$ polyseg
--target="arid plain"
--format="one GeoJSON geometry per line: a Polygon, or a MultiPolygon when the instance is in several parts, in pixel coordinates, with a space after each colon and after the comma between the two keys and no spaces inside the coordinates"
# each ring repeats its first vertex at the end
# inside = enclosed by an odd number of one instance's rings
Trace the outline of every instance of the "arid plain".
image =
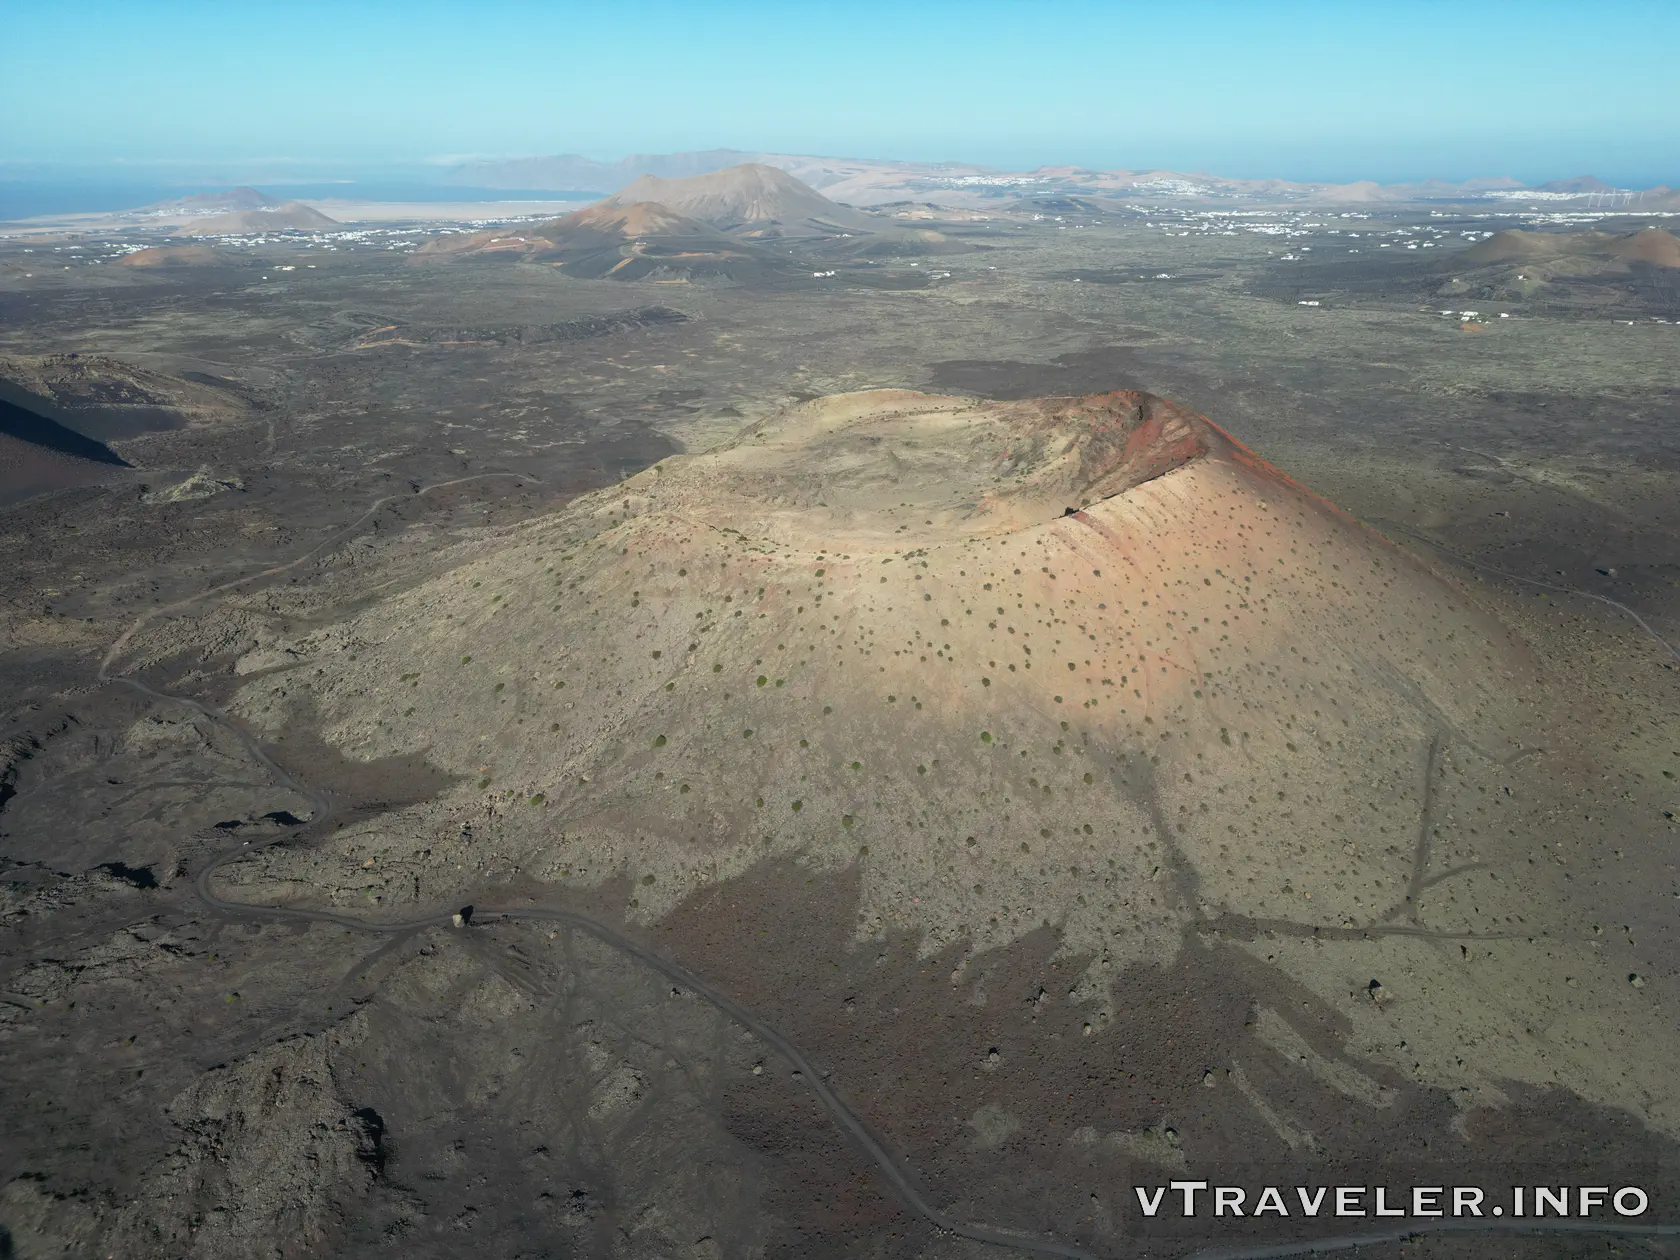
{"type": "MultiPolygon", "coordinates": [[[[1329,1237],[1348,1221],[1142,1218],[1132,1188],[1186,1176],[1239,1185],[1637,1184],[1658,1224],[1680,1203],[1680,919],[1680,444],[1680,277],[1661,218],[1558,224],[1473,207],[1237,210],[1063,198],[951,210],[923,204],[731,216],[715,176],[689,203],[621,200],[558,221],[275,234],[244,243],[0,240],[0,400],[100,444],[110,459],[8,427],[0,684],[4,692],[1,1220],[16,1256],[829,1256],[1044,1254],[1168,1257],[1329,1237]]],[[[1672,1255],[1676,1240],[1483,1233],[1370,1244],[1371,1255],[1562,1257],[1615,1245],[1672,1255]]]]}

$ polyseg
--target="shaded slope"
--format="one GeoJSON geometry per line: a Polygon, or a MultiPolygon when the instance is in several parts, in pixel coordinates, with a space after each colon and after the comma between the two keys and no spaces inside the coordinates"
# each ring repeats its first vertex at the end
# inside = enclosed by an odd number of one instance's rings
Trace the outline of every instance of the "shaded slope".
{"type": "Polygon", "coordinates": [[[123,467],[131,466],[103,443],[86,436],[28,406],[29,396],[0,380],[0,432],[31,445],[83,460],[123,467]]]}
{"type": "Polygon", "coordinates": [[[244,416],[252,405],[230,382],[212,383],[208,379],[192,380],[143,367],[109,356],[72,353],[51,355],[0,355],[0,397],[8,397],[15,403],[92,438],[107,441],[133,437],[151,431],[221,423],[244,416]]]}
{"type": "Polygon", "coordinates": [[[72,456],[15,437],[0,428],[0,508],[46,493],[100,483],[117,471],[117,465],[72,456]]]}
{"type": "Polygon", "coordinates": [[[94,483],[104,478],[113,469],[131,466],[104,444],[71,429],[26,404],[34,401],[25,393],[0,380],[0,506],[46,492],[94,483]]]}

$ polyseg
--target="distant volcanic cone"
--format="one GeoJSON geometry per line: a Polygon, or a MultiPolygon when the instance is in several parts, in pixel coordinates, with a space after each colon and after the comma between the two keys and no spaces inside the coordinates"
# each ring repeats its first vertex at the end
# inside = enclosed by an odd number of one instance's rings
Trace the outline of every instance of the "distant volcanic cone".
{"type": "Polygon", "coordinates": [[[773,237],[780,235],[833,235],[849,230],[869,230],[880,222],[863,213],[833,201],[781,169],[758,163],[744,163],[706,174],[677,179],[643,175],[601,204],[627,206],[639,202],[656,202],[688,216],[746,236],[773,237]]]}
{"type": "Polygon", "coordinates": [[[721,277],[736,279],[755,277],[785,269],[780,261],[766,256],[751,245],[739,242],[707,223],[687,217],[657,202],[602,202],[534,227],[517,230],[500,229],[434,240],[417,252],[422,256],[504,256],[555,265],[570,274],[585,278],[625,280],[721,277]]]}

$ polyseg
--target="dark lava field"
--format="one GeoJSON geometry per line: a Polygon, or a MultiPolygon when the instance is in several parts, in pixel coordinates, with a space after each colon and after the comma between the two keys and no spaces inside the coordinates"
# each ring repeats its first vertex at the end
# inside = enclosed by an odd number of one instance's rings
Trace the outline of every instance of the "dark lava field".
{"type": "MultiPolygon", "coordinates": [[[[123,269],[87,240],[0,238],[0,1256],[244,1257],[1256,1257],[1386,1223],[1293,1216],[1145,1220],[1133,1189],[1191,1177],[1231,1186],[1387,1186],[1640,1185],[1651,1198],[1647,1235],[1498,1231],[1373,1238],[1358,1254],[1387,1259],[1680,1254],[1680,467],[1680,270],[1639,262],[1529,270],[1470,252],[1515,221],[1465,209],[1264,212],[1025,203],[987,215],[891,205],[869,212],[880,234],[757,242],[750,268],[578,275],[537,258],[269,239],[203,265],[123,269]],[[1220,498],[1140,500],[1104,571],[1058,498],[1005,562],[972,538],[909,508],[945,437],[932,427],[769,474],[749,462],[815,400],[876,389],[999,403],[1138,390],[1199,413],[1275,469],[1220,498]],[[1169,639],[1227,651],[1254,688],[1182,750],[1144,726],[1099,727],[1132,690],[1061,696],[1046,667],[1129,598],[1142,673],[1169,639]],[[944,716],[945,690],[812,694],[809,731],[725,707],[793,693],[826,633],[859,679],[974,659],[988,705],[1019,696],[1015,728],[944,716]],[[1241,538],[1275,548],[1223,607],[1268,618],[1262,631],[1199,604],[1203,569],[1133,592],[1113,576],[1131,559],[1241,538]],[[1334,731],[1325,687],[1342,616],[1400,628],[1353,671],[1334,731]],[[1397,646],[1438,597],[1492,646],[1459,676],[1440,666],[1471,637],[1397,646]],[[1273,572],[1318,556],[1339,563],[1311,620],[1273,572]],[[853,469],[873,496],[828,535],[799,530],[853,469]],[[949,612],[871,603],[922,560],[949,612]],[[1355,589],[1340,545],[1417,581],[1355,589]],[[1055,589],[1048,547],[1114,588],[1055,589]],[[1039,653],[987,657],[984,621],[1039,653]],[[793,802],[752,784],[760,753],[793,802]],[[814,804],[857,796],[817,835],[814,804]],[[1017,813],[973,821],[986,792],[1017,813]]],[[[1014,446],[974,477],[1005,502],[1057,453],[1014,446]]],[[[1116,496],[1166,494],[1177,471],[1116,496]]]]}

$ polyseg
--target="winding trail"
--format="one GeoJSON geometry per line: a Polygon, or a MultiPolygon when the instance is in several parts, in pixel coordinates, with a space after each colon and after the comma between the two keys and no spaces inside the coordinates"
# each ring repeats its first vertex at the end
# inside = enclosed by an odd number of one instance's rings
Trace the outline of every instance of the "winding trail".
{"type": "MultiPolygon", "coordinates": [[[[957,1220],[927,1203],[905,1170],[792,1042],[744,1006],[675,963],[595,919],[574,912],[543,908],[473,909],[471,927],[502,921],[552,922],[583,932],[700,997],[784,1057],[855,1145],[876,1167],[909,1209],[941,1231],[974,1241],[1073,1260],[1097,1260],[1095,1254],[1073,1245],[957,1220]]],[[[217,871],[271,845],[295,839],[303,832],[292,832],[224,852],[205,865],[194,879],[194,890],[202,905],[234,921],[280,921],[329,923],[354,931],[393,937],[429,928],[454,927],[456,913],[447,911],[403,921],[377,921],[328,910],[285,907],[229,900],[216,893],[212,880],[217,871]]],[[[220,712],[191,699],[165,693],[128,678],[111,678],[156,701],[183,705],[236,738],[279,784],[307,797],[316,808],[304,831],[324,831],[334,814],[330,798],[307,787],[274,762],[247,731],[220,712]]]]}
{"type": "MultiPolygon", "coordinates": [[[[308,787],[275,762],[248,731],[221,711],[190,698],[161,691],[131,677],[111,673],[112,666],[137,633],[155,617],[182,610],[203,599],[297,568],[339,541],[348,540],[390,502],[494,476],[536,481],[517,473],[487,473],[441,483],[376,501],[357,521],[288,562],[225,583],[141,615],[109,648],[98,668],[98,681],[124,686],[155,702],[183,706],[234,738],[275,783],[310,800],[313,814],[301,830],[238,846],[211,859],[194,878],[194,893],[207,909],[233,920],[325,923],[376,936],[393,937],[433,928],[455,927],[455,912],[444,911],[404,921],[383,921],[327,910],[234,901],[215,892],[215,873],[267,847],[328,829],[335,810],[329,794],[308,787]]],[[[473,910],[469,931],[494,922],[552,922],[588,935],[698,996],[759,1039],[786,1060],[860,1152],[873,1163],[906,1207],[942,1233],[1023,1252],[1081,1260],[1100,1260],[1096,1253],[1059,1241],[958,1220],[929,1204],[907,1172],[792,1041],[745,1007],[674,962],[596,919],[569,911],[532,907],[473,910]]],[[[1342,1251],[1434,1233],[1502,1231],[1556,1232],[1643,1237],[1680,1236],[1680,1224],[1641,1225],[1591,1221],[1475,1220],[1398,1227],[1390,1232],[1337,1235],[1315,1240],[1197,1250],[1185,1260],[1269,1260],[1342,1251]]],[[[1350,934],[1430,934],[1416,925],[1374,927],[1350,934]]],[[[1431,768],[1439,754],[1439,737],[1429,750],[1431,768]]]]}
{"type": "Polygon", "coordinates": [[[1663,637],[1636,611],[1627,605],[1603,595],[1516,574],[1466,557],[1408,528],[1392,522],[1382,522],[1383,526],[1426,546],[1460,564],[1517,582],[1600,602],[1618,610],[1626,615],[1676,662],[1680,664],[1680,648],[1663,637]]]}
{"type": "Polygon", "coordinates": [[[355,536],[386,506],[397,501],[424,497],[436,491],[482,480],[507,478],[541,484],[540,479],[527,473],[491,472],[472,475],[413,489],[406,493],[386,495],[375,501],[357,520],[337,531],[290,561],[231,580],[166,605],[149,610],[136,619],[115,641],[101,660],[97,676],[101,682],[110,680],[109,670],[132,639],[153,619],[182,610],[207,598],[227,592],[252,582],[281,574],[306,563],[328,549],[355,536]]]}
{"type": "MultiPolygon", "coordinates": [[[[355,535],[390,502],[486,478],[506,476],[529,481],[523,474],[491,473],[436,484],[407,494],[381,497],[354,522],[292,560],[233,580],[143,614],[126,629],[102,658],[98,672],[99,681],[124,686],[155,702],[183,706],[234,738],[276,783],[311,801],[312,815],[303,829],[228,850],[208,862],[194,879],[194,893],[205,907],[234,921],[277,921],[325,923],[377,936],[394,937],[430,928],[454,927],[455,912],[445,911],[405,921],[379,921],[333,911],[235,901],[220,896],[213,887],[215,872],[266,847],[327,830],[335,812],[330,795],[306,786],[277,763],[248,731],[221,711],[190,698],[158,690],[134,678],[110,672],[122,652],[151,619],[188,608],[199,601],[295,568],[355,535]]],[[[673,962],[597,920],[568,911],[540,908],[474,909],[472,927],[502,921],[554,922],[590,936],[699,996],[783,1057],[860,1151],[871,1160],[908,1209],[943,1233],[1030,1253],[1079,1260],[1098,1260],[1094,1253],[1066,1243],[958,1220],[927,1203],[908,1173],[792,1042],[741,1004],[673,962]]]]}

